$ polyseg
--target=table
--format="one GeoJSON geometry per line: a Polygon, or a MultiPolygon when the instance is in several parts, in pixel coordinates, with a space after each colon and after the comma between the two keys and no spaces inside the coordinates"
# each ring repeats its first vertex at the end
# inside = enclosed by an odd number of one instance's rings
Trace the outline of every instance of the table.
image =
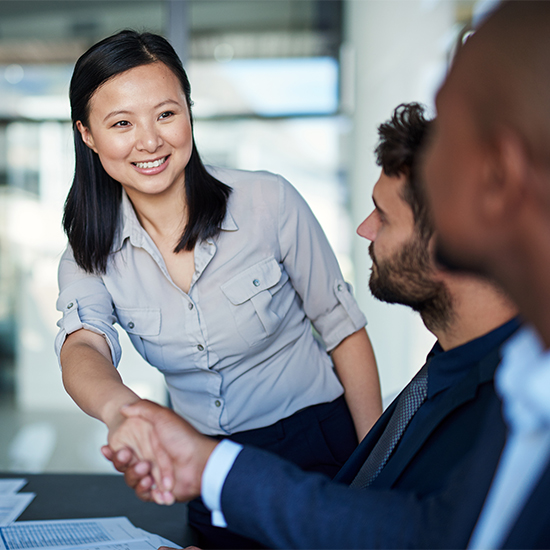
{"type": "Polygon", "coordinates": [[[177,503],[171,506],[161,506],[140,501],[132,490],[125,484],[123,476],[114,474],[46,474],[6,473],[0,472],[0,478],[25,478],[29,482],[18,492],[32,492],[37,495],[17,521],[24,520],[78,519],[85,518],[126,516],[135,526],[164,537],[184,547],[191,545],[196,542],[194,533],[187,523],[187,504],[177,503]]]}

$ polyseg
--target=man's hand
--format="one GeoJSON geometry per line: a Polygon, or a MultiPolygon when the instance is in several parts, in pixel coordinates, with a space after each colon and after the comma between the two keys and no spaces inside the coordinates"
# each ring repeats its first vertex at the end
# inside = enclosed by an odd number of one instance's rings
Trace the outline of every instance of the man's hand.
{"type": "MultiPolygon", "coordinates": [[[[178,500],[187,501],[200,496],[202,474],[209,457],[218,443],[207,436],[202,435],[177,414],[166,408],[147,400],[142,400],[122,409],[122,414],[130,419],[143,419],[152,425],[156,437],[150,439],[154,455],[170,457],[174,479],[172,494],[178,500]]],[[[136,492],[140,498],[147,498],[150,472],[145,473],[148,469],[137,462],[125,468],[125,480],[136,492]]],[[[124,468],[121,462],[120,466],[124,468]]]]}

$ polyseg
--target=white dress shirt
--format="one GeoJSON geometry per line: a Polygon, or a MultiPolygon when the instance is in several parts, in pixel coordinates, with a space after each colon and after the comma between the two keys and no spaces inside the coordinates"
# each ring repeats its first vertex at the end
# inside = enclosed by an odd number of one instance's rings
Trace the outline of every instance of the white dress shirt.
{"type": "Polygon", "coordinates": [[[545,350],[536,332],[531,327],[525,327],[503,347],[503,360],[496,374],[495,381],[496,388],[503,401],[503,410],[508,429],[508,437],[490,490],[479,519],[470,541],[469,548],[481,549],[498,548],[504,543],[509,532],[541,475],[550,457],[550,351],[545,350]]]}
{"type": "Polygon", "coordinates": [[[114,366],[118,364],[121,353],[115,321],[128,333],[133,344],[143,358],[164,374],[174,409],[202,432],[211,435],[223,435],[268,426],[308,406],[332,401],[344,393],[327,352],[365,325],[366,321],[343,278],[334,254],[320,226],[303,198],[284,178],[270,173],[208,168],[212,174],[233,189],[220,234],[214,239],[197,243],[195,250],[195,270],[189,292],[185,293],[172,281],[160,252],[140,224],[127,195],[123,194],[120,226],[105,275],[88,274],[78,267],[69,246],[60,261],[58,309],[63,313],[55,345],[58,354],[68,334],[82,328],[104,335],[110,347],[114,366]],[[311,323],[322,337],[324,346],[312,334],[311,323]]]}

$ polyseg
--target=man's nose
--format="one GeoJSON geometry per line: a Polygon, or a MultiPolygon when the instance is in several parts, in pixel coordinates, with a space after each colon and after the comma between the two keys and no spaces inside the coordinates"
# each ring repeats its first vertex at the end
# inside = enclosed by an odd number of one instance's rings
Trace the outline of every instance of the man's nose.
{"type": "Polygon", "coordinates": [[[375,240],[378,230],[380,224],[377,218],[376,211],[374,211],[357,227],[357,233],[358,235],[371,241],[375,240]]]}

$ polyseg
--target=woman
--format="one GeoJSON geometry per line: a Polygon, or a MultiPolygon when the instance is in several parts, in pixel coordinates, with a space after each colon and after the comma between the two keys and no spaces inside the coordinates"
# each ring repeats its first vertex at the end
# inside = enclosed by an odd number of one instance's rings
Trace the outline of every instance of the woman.
{"type": "MultiPolygon", "coordinates": [[[[189,81],[173,48],[161,36],[124,31],[93,45],[77,62],[71,82],[70,93],[76,152],[75,177],[65,205],[64,226],[70,243],[60,262],[58,308],[63,314],[56,343],[66,390],[83,410],[107,424],[110,443],[119,433],[134,434],[133,450],[138,457],[151,442],[147,428],[124,419],[119,410],[140,398],[124,385],[116,370],[121,351],[113,324],[117,322],[126,330],[139,353],[165,375],[174,409],[204,433],[263,446],[297,462],[301,467],[333,476],[382,411],[378,376],[363,317],[343,279],[335,258],[322,231],[305,202],[290,184],[277,175],[203,167],[193,140],[189,81]],[[319,331],[327,350],[313,336],[310,323],[319,331]]],[[[197,505],[190,510],[191,521],[200,524],[202,515],[197,505]]]]}

